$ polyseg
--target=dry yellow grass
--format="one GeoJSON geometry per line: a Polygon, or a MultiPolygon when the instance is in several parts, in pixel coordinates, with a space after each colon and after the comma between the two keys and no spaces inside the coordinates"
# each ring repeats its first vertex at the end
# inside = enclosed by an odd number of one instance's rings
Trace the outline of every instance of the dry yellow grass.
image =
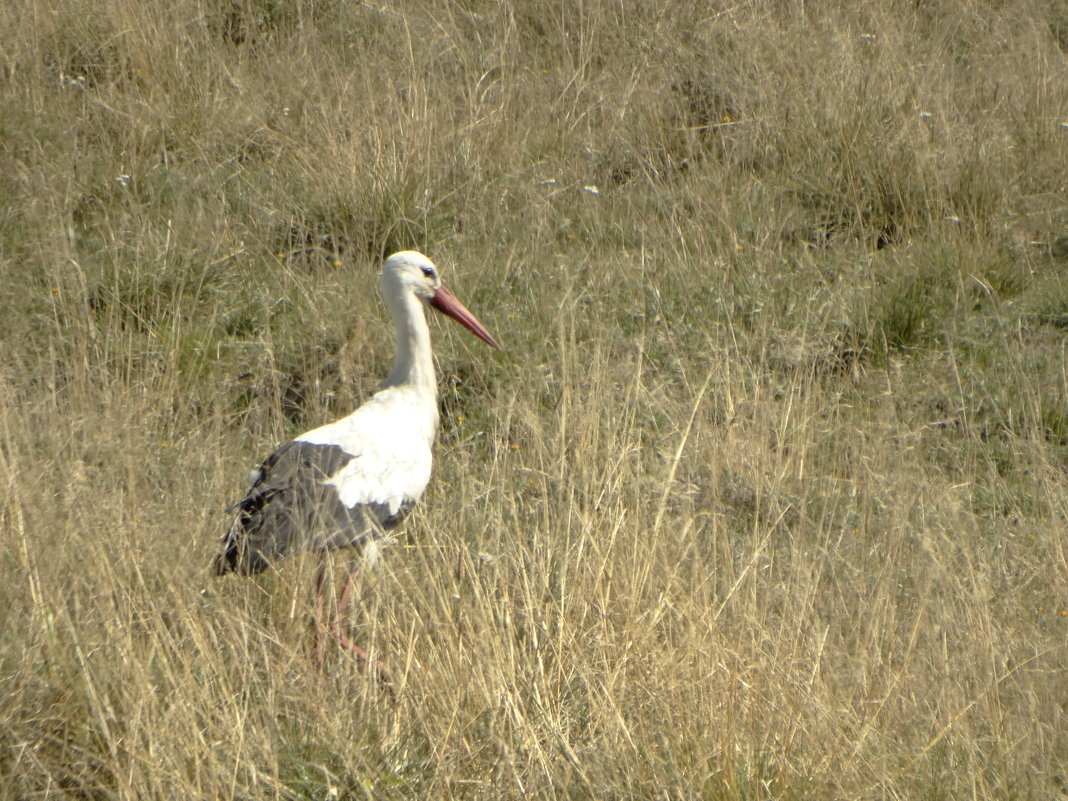
{"type": "Polygon", "coordinates": [[[1068,324],[1068,10],[1062,2],[533,4],[236,0],[231,3],[13,0],[0,9],[0,487],[0,776],[0,798],[1054,799],[1068,793],[1068,398],[1064,331],[1068,324]],[[308,649],[312,557],[255,580],[211,580],[206,570],[246,471],[278,441],[354,407],[387,371],[392,345],[373,276],[382,253],[410,245],[426,251],[507,349],[491,356],[449,326],[435,326],[444,413],[434,482],[400,540],[362,584],[353,635],[392,665],[400,690],[391,703],[360,665],[335,653],[319,672],[308,649]]]}

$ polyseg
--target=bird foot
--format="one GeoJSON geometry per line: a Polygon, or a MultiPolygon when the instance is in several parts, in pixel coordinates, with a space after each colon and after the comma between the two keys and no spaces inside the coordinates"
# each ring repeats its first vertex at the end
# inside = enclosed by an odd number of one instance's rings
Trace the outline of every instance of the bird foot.
{"type": "Polygon", "coordinates": [[[354,588],[357,569],[350,571],[347,577],[335,611],[329,623],[324,626],[324,602],[323,585],[325,578],[325,565],[321,565],[316,575],[316,586],[317,594],[314,614],[316,633],[315,658],[318,667],[322,669],[325,656],[326,638],[333,637],[340,647],[352,653],[372,668],[377,682],[387,689],[391,697],[395,696],[394,686],[395,682],[391,670],[381,661],[373,658],[363,649],[344,634],[341,629],[341,619],[344,612],[349,606],[354,588]]]}
{"type": "Polygon", "coordinates": [[[341,647],[351,652],[366,663],[374,670],[376,679],[392,696],[394,692],[394,677],[389,667],[379,660],[373,658],[365,651],[339,631],[335,631],[337,639],[341,647]]]}
{"type": "Polygon", "coordinates": [[[322,669],[325,658],[326,640],[330,638],[334,639],[339,647],[350,652],[369,666],[373,670],[376,681],[388,691],[391,697],[395,695],[395,679],[389,667],[381,661],[373,658],[363,649],[342,632],[339,619],[335,618],[326,626],[322,625],[321,621],[316,620],[316,633],[315,656],[317,667],[322,669]]]}

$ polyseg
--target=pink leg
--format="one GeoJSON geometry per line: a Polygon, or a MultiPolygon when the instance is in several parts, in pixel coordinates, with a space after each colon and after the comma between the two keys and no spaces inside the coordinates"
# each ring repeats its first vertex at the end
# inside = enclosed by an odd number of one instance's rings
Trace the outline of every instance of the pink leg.
{"type": "Polygon", "coordinates": [[[352,569],[348,574],[339,599],[337,609],[337,615],[338,617],[346,611],[351,600],[351,595],[354,588],[356,574],[360,569],[358,565],[352,569]]]}
{"type": "Polygon", "coordinates": [[[326,568],[325,562],[316,573],[316,602],[315,611],[316,633],[316,662],[321,668],[325,654],[325,635],[329,633],[337,638],[339,646],[349,651],[374,669],[377,680],[386,686],[392,696],[394,679],[389,668],[382,661],[372,659],[369,654],[350,639],[341,630],[341,619],[351,602],[358,566],[349,572],[342,590],[335,613],[327,626],[323,625],[324,594],[323,590],[326,568]]]}
{"type": "Polygon", "coordinates": [[[339,645],[348,650],[372,667],[375,671],[376,679],[386,687],[392,696],[393,694],[394,678],[390,669],[382,661],[372,659],[369,654],[357,645],[340,631],[338,621],[335,619],[332,629],[338,639],[339,645]]]}

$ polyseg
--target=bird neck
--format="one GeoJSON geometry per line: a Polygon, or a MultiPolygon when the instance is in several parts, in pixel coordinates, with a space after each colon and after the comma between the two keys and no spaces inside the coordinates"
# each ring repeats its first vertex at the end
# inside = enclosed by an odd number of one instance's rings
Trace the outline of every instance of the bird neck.
{"type": "Polygon", "coordinates": [[[436,399],[437,393],[437,382],[432,357],[429,329],[422,301],[410,292],[402,294],[391,303],[389,310],[395,326],[397,346],[393,368],[383,387],[411,385],[436,399]]]}

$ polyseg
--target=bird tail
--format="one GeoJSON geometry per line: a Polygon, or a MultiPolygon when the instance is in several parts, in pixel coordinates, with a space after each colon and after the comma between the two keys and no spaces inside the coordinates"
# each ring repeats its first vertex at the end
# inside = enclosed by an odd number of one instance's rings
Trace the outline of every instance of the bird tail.
{"type": "Polygon", "coordinates": [[[223,550],[214,557],[211,566],[211,570],[212,574],[217,576],[239,571],[240,555],[240,549],[237,541],[233,538],[228,536],[225,539],[223,550]]]}
{"type": "Polygon", "coordinates": [[[230,529],[222,539],[223,545],[221,550],[212,561],[211,572],[215,575],[224,575],[230,573],[237,573],[245,575],[257,574],[263,572],[270,566],[270,562],[259,549],[251,546],[247,529],[249,517],[242,501],[230,507],[228,511],[239,510],[237,515],[230,529]]]}

